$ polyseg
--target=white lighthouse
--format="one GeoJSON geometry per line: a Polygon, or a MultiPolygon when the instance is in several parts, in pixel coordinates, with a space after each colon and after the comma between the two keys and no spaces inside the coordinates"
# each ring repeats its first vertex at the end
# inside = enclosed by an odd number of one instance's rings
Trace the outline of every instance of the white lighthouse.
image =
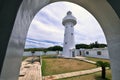
{"type": "Polygon", "coordinates": [[[62,23],[65,27],[64,38],[63,51],[63,57],[70,58],[75,56],[75,52],[74,49],[75,51],[75,46],[74,33],[74,25],[76,25],[77,21],[76,23],[76,19],[73,15],[72,17],[72,12],[70,11],[68,11],[66,16],[64,18],[62,22],[62,23]]]}

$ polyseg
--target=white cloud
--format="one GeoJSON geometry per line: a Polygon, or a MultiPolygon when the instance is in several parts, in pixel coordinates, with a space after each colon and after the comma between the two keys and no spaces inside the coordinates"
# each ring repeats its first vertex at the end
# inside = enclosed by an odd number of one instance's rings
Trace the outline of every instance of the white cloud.
{"type": "MultiPolygon", "coordinates": [[[[33,20],[30,26],[30,27],[27,38],[32,38],[38,40],[45,40],[57,42],[59,42],[61,43],[57,45],[62,45],[60,44],[63,43],[64,36],[64,26],[62,24],[62,18],[66,16],[66,12],[70,10],[77,19],[77,26],[76,24],[74,28],[75,30],[75,39],[76,43],[86,43],[88,44],[97,40],[102,43],[106,43],[105,37],[103,32],[99,24],[96,20],[88,11],[81,7],[75,4],[67,2],[57,2],[49,5],[40,10],[33,20]]],[[[55,45],[54,43],[40,42],[42,44],[37,44],[31,43],[26,41],[26,48],[27,46],[30,47],[30,46],[37,47],[47,47],[55,45]]]]}

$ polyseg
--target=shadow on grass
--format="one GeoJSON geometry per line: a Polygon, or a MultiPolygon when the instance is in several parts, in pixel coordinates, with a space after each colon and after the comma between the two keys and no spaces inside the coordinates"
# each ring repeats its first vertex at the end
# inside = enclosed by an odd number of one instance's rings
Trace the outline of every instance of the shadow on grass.
{"type": "Polygon", "coordinates": [[[101,76],[95,76],[95,80],[112,80],[108,78],[105,79],[102,79],[101,76]]]}

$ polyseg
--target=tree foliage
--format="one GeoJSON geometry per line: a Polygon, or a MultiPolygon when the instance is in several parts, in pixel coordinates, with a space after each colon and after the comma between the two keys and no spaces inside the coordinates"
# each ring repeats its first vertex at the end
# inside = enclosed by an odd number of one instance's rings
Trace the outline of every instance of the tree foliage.
{"type": "Polygon", "coordinates": [[[85,44],[76,44],[76,49],[78,49],[82,48],[86,49],[90,48],[89,45],[85,44]]]}
{"type": "Polygon", "coordinates": [[[95,43],[92,43],[88,45],[86,44],[78,44],[76,45],[76,49],[84,48],[85,49],[99,48],[104,48],[108,46],[105,44],[101,44],[96,41],[95,43]]]}
{"type": "Polygon", "coordinates": [[[47,48],[48,51],[62,51],[64,49],[60,46],[55,46],[47,48]]]}
{"type": "MultiPolygon", "coordinates": [[[[82,48],[86,49],[99,48],[104,48],[108,46],[105,44],[101,44],[96,41],[96,42],[89,44],[77,44],[75,45],[76,49],[78,49],[82,48]]],[[[62,51],[63,49],[63,47],[59,46],[51,46],[53,47],[43,48],[30,48],[24,50],[26,51],[62,51]]]]}
{"type": "Polygon", "coordinates": [[[97,61],[96,63],[97,67],[110,67],[110,63],[101,61],[97,61]]]}
{"type": "Polygon", "coordinates": [[[30,52],[35,51],[41,51],[45,52],[50,51],[62,51],[64,49],[60,46],[52,46],[54,47],[42,48],[30,48],[23,50],[26,51],[32,51],[30,52]]]}
{"type": "Polygon", "coordinates": [[[27,48],[29,49],[24,49],[24,51],[43,51],[47,48],[27,48]]]}
{"type": "Polygon", "coordinates": [[[107,78],[106,77],[106,67],[109,67],[110,69],[110,63],[101,61],[97,61],[96,63],[97,67],[101,67],[102,71],[102,73],[101,74],[103,79],[107,78]]]}

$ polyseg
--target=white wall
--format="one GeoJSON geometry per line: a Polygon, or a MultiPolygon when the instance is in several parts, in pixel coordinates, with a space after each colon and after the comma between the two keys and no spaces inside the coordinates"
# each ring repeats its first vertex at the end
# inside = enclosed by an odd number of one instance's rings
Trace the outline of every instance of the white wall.
{"type": "MultiPolygon", "coordinates": [[[[43,52],[41,51],[35,51],[34,56],[39,56],[43,54],[43,52]]],[[[24,51],[23,56],[32,56],[32,55],[31,51],[27,52],[25,52],[24,51]]]]}
{"type": "MultiPolygon", "coordinates": [[[[42,51],[35,51],[34,56],[37,56],[44,55],[46,54],[42,51]]],[[[48,51],[47,50],[46,55],[53,54],[57,54],[58,52],[58,51],[48,51]]],[[[27,52],[25,52],[24,51],[23,56],[32,56],[32,55],[31,51],[27,52]]],[[[62,54],[62,51],[60,51],[59,50],[59,54],[62,54]]]]}
{"type": "Polygon", "coordinates": [[[107,49],[103,49],[99,48],[101,49],[97,48],[99,49],[85,49],[84,54],[86,55],[84,56],[91,57],[100,58],[109,59],[109,54],[107,49]],[[101,53],[101,55],[98,55],[97,52],[100,51],[101,53]],[[87,50],[89,53],[90,54],[86,54],[87,50]]]}
{"type": "MultiPolygon", "coordinates": [[[[75,56],[80,56],[80,50],[81,52],[81,56],[91,57],[100,58],[109,59],[109,55],[108,50],[107,48],[103,49],[105,48],[97,48],[95,49],[81,49],[83,50],[79,49],[76,49],[75,52],[75,56]],[[101,55],[97,55],[97,51],[101,51],[101,55]],[[89,53],[90,54],[86,54],[87,50],[89,53]]],[[[34,53],[34,57],[35,56],[45,55],[46,54],[42,51],[37,51],[34,53]]],[[[46,55],[53,54],[58,54],[58,51],[48,51],[47,50],[46,55]]],[[[32,54],[29,50],[29,52],[25,52],[24,51],[23,56],[32,56],[32,54]]],[[[62,54],[62,51],[59,51],[59,54],[62,54]]],[[[73,50],[72,49],[72,51],[73,51],[73,50]]],[[[72,56],[72,53],[71,54],[72,56]]]]}

